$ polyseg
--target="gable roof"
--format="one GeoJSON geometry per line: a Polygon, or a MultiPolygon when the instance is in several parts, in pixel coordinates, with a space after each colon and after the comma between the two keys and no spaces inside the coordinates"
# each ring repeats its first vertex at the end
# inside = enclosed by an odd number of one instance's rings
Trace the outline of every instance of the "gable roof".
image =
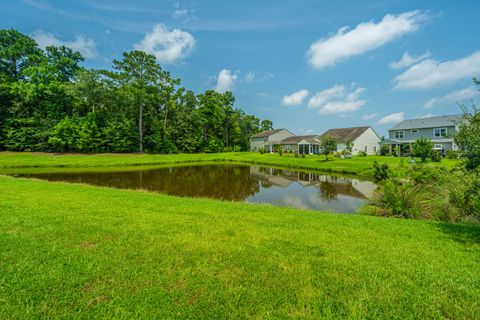
{"type": "Polygon", "coordinates": [[[448,115],[425,118],[404,120],[393,127],[388,131],[395,130],[416,129],[441,127],[454,126],[456,122],[460,121],[464,115],[458,114],[455,115],[448,115]]]}
{"type": "Polygon", "coordinates": [[[285,145],[293,144],[297,144],[303,140],[305,140],[310,143],[313,144],[319,144],[320,142],[318,138],[318,135],[306,135],[302,136],[294,136],[283,139],[280,143],[280,144],[285,145]]]}
{"type": "Polygon", "coordinates": [[[258,138],[267,137],[274,134],[279,132],[283,130],[288,130],[284,128],[280,128],[282,129],[278,129],[266,130],[261,132],[251,137],[254,138],[258,138]]]}
{"type": "Polygon", "coordinates": [[[337,142],[338,143],[343,143],[352,142],[354,141],[361,135],[370,128],[369,126],[366,126],[362,127],[340,128],[335,129],[331,129],[325,132],[322,136],[329,135],[333,137],[337,142]]]}

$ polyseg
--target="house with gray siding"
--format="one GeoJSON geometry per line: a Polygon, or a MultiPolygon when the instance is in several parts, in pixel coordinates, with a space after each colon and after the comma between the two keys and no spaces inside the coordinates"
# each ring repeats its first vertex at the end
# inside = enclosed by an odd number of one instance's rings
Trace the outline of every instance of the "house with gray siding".
{"type": "Polygon", "coordinates": [[[276,146],[280,145],[281,141],[289,137],[295,136],[293,133],[286,129],[282,128],[283,129],[275,129],[263,131],[255,135],[250,138],[250,151],[258,151],[261,147],[267,152],[274,152],[276,146]]]}
{"type": "Polygon", "coordinates": [[[399,123],[390,129],[389,130],[389,137],[382,143],[390,145],[389,146],[391,154],[394,148],[399,148],[401,155],[409,155],[413,153],[413,143],[418,139],[422,137],[426,138],[432,141],[433,145],[433,149],[440,151],[442,155],[445,155],[448,150],[457,150],[457,147],[453,141],[452,134],[456,132],[459,123],[462,119],[463,115],[460,114],[456,115],[448,115],[425,118],[405,120],[399,123]]]}
{"type": "Polygon", "coordinates": [[[318,154],[320,149],[321,142],[318,135],[304,135],[302,136],[294,136],[283,139],[279,144],[281,145],[284,151],[288,152],[292,152],[300,154],[318,154]]]}

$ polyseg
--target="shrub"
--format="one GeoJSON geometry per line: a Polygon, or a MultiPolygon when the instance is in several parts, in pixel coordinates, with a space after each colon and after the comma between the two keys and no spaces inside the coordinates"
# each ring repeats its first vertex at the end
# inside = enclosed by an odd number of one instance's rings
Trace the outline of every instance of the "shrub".
{"type": "Polygon", "coordinates": [[[258,149],[258,151],[260,154],[264,154],[265,152],[265,148],[262,147],[258,149]]]}
{"type": "Polygon", "coordinates": [[[413,185],[413,183],[409,182],[402,183],[396,179],[390,179],[383,181],[377,194],[377,198],[373,200],[380,208],[384,209],[383,214],[389,216],[398,216],[408,218],[418,218],[420,211],[418,203],[418,186],[413,185]]]}
{"type": "Polygon", "coordinates": [[[384,163],[380,164],[375,160],[373,164],[373,172],[375,179],[379,181],[384,180],[389,178],[390,174],[389,166],[388,165],[384,163]]]}
{"type": "Polygon", "coordinates": [[[296,151],[294,154],[295,159],[296,158],[300,157],[299,156],[299,155],[296,151]]]}
{"type": "Polygon", "coordinates": [[[362,157],[366,157],[367,155],[367,153],[366,152],[362,150],[363,151],[359,151],[358,154],[358,155],[362,157]]]}
{"type": "Polygon", "coordinates": [[[305,153],[302,153],[301,156],[303,158],[307,157],[306,156],[305,153]]]}
{"type": "Polygon", "coordinates": [[[390,148],[388,144],[382,144],[380,147],[380,155],[383,156],[389,155],[390,151],[390,148]]]}
{"type": "Polygon", "coordinates": [[[431,161],[434,162],[440,162],[441,160],[441,154],[439,150],[431,150],[431,161]]]}
{"type": "Polygon", "coordinates": [[[281,147],[278,148],[278,153],[280,157],[283,156],[283,148],[281,147]]]}
{"type": "Polygon", "coordinates": [[[425,162],[428,157],[431,153],[433,145],[431,141],[431,140],[428,139],[424,137],[422,137],[418,139],[413,143],[413,152],[416,157],[420,157],[422,162],[425,162]]]}
{"type": "Polygon", "coordinates": [[[459,157],[459,152],[454,150],[448,150],[446,156],[449,159],[458,159],[459,157]]]}

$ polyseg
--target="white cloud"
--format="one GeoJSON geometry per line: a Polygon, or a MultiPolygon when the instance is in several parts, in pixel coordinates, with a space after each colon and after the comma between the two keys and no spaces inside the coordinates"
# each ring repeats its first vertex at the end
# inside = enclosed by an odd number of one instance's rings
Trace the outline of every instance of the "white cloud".
{"type": "Polygon", "coordinates": [[[405,52],[399,61],[396,61],[389,64],[390,68],[395,69],[399,69],[403,68],[408,67],[414,64],[430,57],[431,53],[427,51],[423,54],[418,56],[413,56],[411,55],[407,52],[405,52]]]}
{"type": "Polygon", "coordinates": [[[434,106],[461,102],[475,97],[480,95],[480,91],[475,86],[470,86],[460,90],[454,91],[444,96],[430,99],[425,103],[424,108],[433,108],[434,106]]]}
{"type": "Polygon", "coordinates": [[[97,54],[96,45],[93,39],[77,35],[73,41],[63,41],[57,38],[52,34],[41,30],[37,30],[33,35],[33,37],[38,44],[40,48],[44,49],[49,46],[65,46],[70,48],[81,53],[85,58],[94,58],[97,54]]]}
{"type": "Polygon", "coordinates": [[[379,120],[378,123],[378,124],[382,124],[397,123],[402,121],[405,119],[405,115],[404,112],[397,112],[399,113],[394,113],[386,116],[379,120]]]}
{"type": "Polygon", "coordinates": [[[285,95],[282,100],[282,104],[285,106],[293,106],[302,104],[304,100],[308,97],[309,93],[310,92],[306,89],[302,89],[290,95],[285,95]]]}
{"type": "Polygon", "coordinates": [[[171,64],[190,55],[195,45],[195,39],[190,33],[178,29],[168,30],[166,26],[162,24],[157,24],[152,31],[147,33],[143,39],[138,43],[134,45],[134,49],[144,51],[155,56],[159,62],[171,64]]]}
{"type": "Polygon", "coordinates": [[[173,12],[172,17],[177,18],[183,17],[187,16],[188,12],[188,10],[186,9],[177,9],[173,12]]]}
{"type": "Polygon", "coordinates": [[[245,79],[246,83],[259,82],[270,79],[274,77],[272,73],[260,74],[256,72],[252,71],[250,71],[246,74],[245,79]]]}
{"type": "Polygon", "coordinates": [[[425,60],[411,67],[401,74],[394,78],[395,85],[395,89],[427,89],[441,86],[452,83],[460,79],[473,77],[480,73],[480,50],[468,56],[457,60],[452,60],[441,62],[431,59],[425,60]]]}
{"type": "Polygon", "coordinates": [[[310,63],[314,68],[319,69],[333,65],[338,62],[354,56],[360,55],[380,47],[404,35],[418,30],[422,23],[427,19],[427,15],[418,11],[411,11],[396,15],[386,14],[378,24],[372,21],[359,24],[352,30],[348,31],[348,27],[341,28],[335,35],[328,38],[323,38],[312,44],[307,54],[310,63]]]}
{"type": "Polygon", "coordinates": [[[224,69],[219,72],[217,79],[217,83],[214,89],[216,91],[220,93],[223,93],[227,91],[231,91],[233,88],[234,84],[237,79],[237,74],[230,71],[231,70],[224,69]]]}
{"type": "Polygon", "coordinates": [[[365,120],[370,120],[374,118],[378,115],[377,113],[373,113],[371,114],[366,114],[361,118],[365,120]]]}
{"type": "Polygon", "coordinates": [[[319,113],[324,114],[342,113],[355,111],[361,108],[367,102],[359,96],[366,90],[363,88],[356,88],[353,92],[348,93],[344,85],[336,85],[332,87],[322,91],[317,92],[314,96],[310,98],[308,105],[309,108],[314,109],[318,109],[319,113]]]}

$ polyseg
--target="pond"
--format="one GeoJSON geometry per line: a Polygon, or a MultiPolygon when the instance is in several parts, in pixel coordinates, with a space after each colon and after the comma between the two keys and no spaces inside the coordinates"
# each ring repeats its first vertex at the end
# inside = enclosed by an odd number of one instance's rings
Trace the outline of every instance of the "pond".
{"type": "Polygon", "coordinates": [[[316,172],[305,172],[251,165],[237,164],[201,164],[197,165],[152,168],[123,171],[93,172],[60,172],[28,174],[20,175],[26,177],[32,177],[52,181],[62,181],[112,187],[126,189],[142,189],[170,195],[189,197],[201,197],[235,201],[242,201],[258,203],[268,203],[280,206],[318,210],[342,213],[353,213],[371,197],[376,187],[375,183],[358,179],[324,174],[316,172]]]}

